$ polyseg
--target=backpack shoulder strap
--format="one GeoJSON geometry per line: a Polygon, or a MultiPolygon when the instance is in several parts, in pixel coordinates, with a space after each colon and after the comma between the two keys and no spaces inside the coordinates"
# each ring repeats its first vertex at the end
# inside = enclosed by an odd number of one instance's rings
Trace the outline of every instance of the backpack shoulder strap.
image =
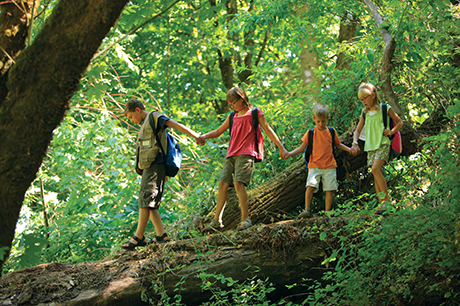
{"type": "Polygon", "coordinates": [[[229,133],[231,137],[231,133],[233,124],[233,119],[235,115],[235,113],[236,112],[232,111],[229,116],[229,133]]]}
{"type": "Polygon", "coordinates": [[[255,137],[255,145],[257,154],[259,154],[259,147],[258,142],[259,142],[257,130],[258,126],[258,109],[255,105],[252,109],[252,121],[254,129],[255,137]]]}
{"type": "Polygon", "coordinates": [[[333,127],[328,127],[330,133],[332,138],[332,145],[334,148],[335,144],[335,131],[333,127]]]}
{"type": "Polygon", "coordinates": [[[153,112],[152,112],[147,115],[148,117],[149,122],[152,128],[154,134],[156,138],[157,143],[158,143],[162,153],[165,158],[166,158],[166,155],[163,147],[158,135],[158,131],[153,118],[153,112]]]}
{"type": "Polygon", "coordinates": [[[308,153],[310,156],[313,148],[313,140],[314,132],[314,128],[310,128],[312,129],[309,129],[308,140],[308,153]]]}
{"type": "Polygon", "coordinates": [[[308,172],[308,166],[309,162],[313,147],[313,140],[314,128],[308,130],[308,144],[304,153],[304,156],[305,164],[308,172]]]}
{"type": "Polygon", "coordinates": [[[384,103],[382,105],[382,113],[383,119],[384,129],[387,129],[388,125],[388,116],[387,105],[388,104],[384,103]]]}
{"type": "Polygon", "coordinates": [[[252,120],[254,128],[255,129],[257,128],[258,124],[258,109],[255,105],[252,109],[252,120]]]}

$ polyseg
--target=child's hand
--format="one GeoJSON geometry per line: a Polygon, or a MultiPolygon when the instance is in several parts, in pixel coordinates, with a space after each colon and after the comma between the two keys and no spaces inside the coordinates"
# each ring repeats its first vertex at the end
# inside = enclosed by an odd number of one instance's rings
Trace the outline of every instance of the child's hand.
{"type": "Polygon", "coordinates": [[[391,136],[392,135],[390,131],[391,130],[385,129],[383,131],[383,135],[386,136],[391,136]]]}
{"type": "Polygon", "coordinates": [[[360,149],[358,145],[353,145],[351,148],[350,153],[354,156],[355,156],[359,153],[360,149]]]}
{"type": "Polygon", "coordinates": [[[280,157],[284,159],[287,159],[289,157],[289,153],[283,146],[282,151],[280,148],[280,157]]]}
{"type": "Polygon", "coordinates": [[[197,139],[196,137],[196,142],[197,144],[202,146],[205,145],[205,139],[201,134],[197,139]]]}

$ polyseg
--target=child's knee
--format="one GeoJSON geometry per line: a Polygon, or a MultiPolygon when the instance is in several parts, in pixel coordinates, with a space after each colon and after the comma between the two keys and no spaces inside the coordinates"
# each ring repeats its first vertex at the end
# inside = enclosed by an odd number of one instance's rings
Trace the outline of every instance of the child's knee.
{"type": "Polygon", "coordinates": [[[240,190],[246,189],[245,188],[245,184],[241,182],[234,182],[235,188],[237,191],[240,190]]]}
{"type": "Polygon", "coordinates": [[[219,186],[218,184],[219,190],[227,190],[229,188],[230,184],[225,182],[219,181],[219,186]]]}

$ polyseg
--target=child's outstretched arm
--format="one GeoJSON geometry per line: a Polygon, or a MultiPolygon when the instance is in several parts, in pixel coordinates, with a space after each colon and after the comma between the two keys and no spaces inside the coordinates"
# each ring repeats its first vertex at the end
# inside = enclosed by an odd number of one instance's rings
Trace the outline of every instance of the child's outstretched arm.
{"type": "Polygon", "coordinates": [[[290,152],[289,151],[286,157],[285,157],[286,159],[292,156],[305,152],[306,146],[307,148],[307,143],[303,142],[302,143],[298,148],[297,146],[297,148],[290,152]]]}
{"type": "Polygon", "coordinates": [[[365,122],[363,117],[361,113],[360,118],[360,119],[356,129],[354,133],[352,146],[351,149],[350,153],[355,156],[359,153],[360,149],[358,145],[358,142],[359,136],[361,132],[365,122]]]}
{"type": "Polygon", "coordinates": [[[342,143],[339,144],[335,147],[341,150],[345,151],[351,154],[352,153],[351,148],[350,148],[342,143]]]}
{"type": "Polygon", "coordinates": [[[199,142],[200,140],[200,135],[188,127],[171,119],[170,119],[165,122],[166,126],[170,127],[183,133],[195,139],[198,144],[203,145],[204,145],[204,142],[199,142]]]}
{"type": "Polygon", "coordinates": [[[205,140],[206,139],[212,138],[216,138],[218,137],[229,128],[229,118],[227,117],[223,124],[217,129],[200,136],[200,141],[203,141],[204,144],[205,140]]]}
{"type": "Polygon", "coordinates": [[[270,126],[263,115],[259,118],[259,123],[268,137],[276,144],[279,149],[280,155],[280,157],[284,159],[287,158],[289,153],[284,147],[276,134],[270,126]]]}
{"type": "Polygon", "coordinates": [[[403,124],[403,122],[397,113],[394,112],[392,108],[390,108],[388,113],[389,115],[393,120],[395,124],[393,128],[391,130],[385,129],[383,132],[385,137],[386,136],[390,136],[395,134],[402,128],[403,124]]]}

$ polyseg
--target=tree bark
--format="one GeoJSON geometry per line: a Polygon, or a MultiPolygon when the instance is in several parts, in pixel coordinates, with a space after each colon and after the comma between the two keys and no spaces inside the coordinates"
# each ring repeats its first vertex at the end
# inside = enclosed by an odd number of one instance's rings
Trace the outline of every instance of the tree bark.
{"type": "MultiPolygon", "coordinates": [[[[0,106],[0,174],[0,208],[2,219],[0,223],[0,245],[10,248],[14,235],[15,227],[24,198],[24,194],[34,179],[51,140],[53,131],[63,119],[73,93],[77,91],[80,79],[102,41],[119,16],[128,0],[61,0],[57,5],[32,44],[20,54],[9,72],[7,84],[8,92],[7,97],[0,106]]],[[[0,262],[0,270],[4,261],[0,262]]]]}
{"type": "Polygon", "coordinates": [[[29,1],[18,1],[18,3],[2,3],[0,6],[0,46],[2,51],[0,53],[0,108],[9,92],[6,85],[7,81],[8,71],[15,62],[17,57],[25,47],[31,23],[35,14],[32,10],[36,11],[39,5],[40,1],[27,0],[29,1]]]}
{"type": "MultiPolygon", "coordinates": [[[[354,38],[359,26],[356,15],[351,12],[347,12],[342,15],[340,26],[338,39],[338,42],[341,43],[351,44],[353,39],[354,38]]],[[[345,52],[340,52],[337,58],[336,65],[337,69],[342,70],[349,68],[350,60],[345,58],[345,52]]]]}
{"type": "Polygon", "coordinates": [[[391,83],[391,72],[393,68],[392,60],[396,46],[396,42],[389,32],[386,27],[382,27],[384,20],[383,18],[374,4],[371,0],[363,0],[363,1],[369,9],[375,21],[376,25],[380,28],[380,32],[382,36],[385,43],[384,54],[383,52],[380,74],[380,78],[383,82],[381,88],[385,96],[395,112],[403,119],[405,118],[404,113],[402,109],[399,104],[397,96],[394,92],[391,83]]]}
{"type": "MultiPolygon", "coordinates": [[[[171,242],[164,245],[154,245],[146,247],[143,251],[125,252],[105,261],[78,264],[64,263],[55,263],[45,264],[8,273],[0,279],[0,305],[10,300],[13,304],[32,305],[43,303],[47,305],[83,305],[147,305],[140,300],[143,294],[154,300],[160,300],[160,294],[152,289],[152,283],[160,286],[161,292],[172,297],[176,294],[181,294],[183,303],[187,305],[200,305],[209,300],[212,294],[211,290],[202,288],[204,274],[223,275],[227,280],[231,278],[240,284],[244,281],[254,279],[259,285],[271,283],[276,290],[268,295],[269,299],[277,301],[281,298],[290,295],[299,295],[303,301],[308,293],[307,287],[299,286],[289,291],[285,285],[301,284],[303,279],[312,279],[320,281],[324,267],[320,264],[326,258],[332,246],[337,245],[333,239],[320,241],[318,231],[305,230],[314,227],[341,228],[347,221],[342,218],[319,218],[305,220],[284,222],[268,226],[262,225],[240,233],[234,232],[224,235],[220,233],[192,239],[171,242]]],[[[212,287],[213,291],[220,289],[229,290],[228,282],[217,281],[213,275],[205,279],[215,283],[212,287]]]]}

